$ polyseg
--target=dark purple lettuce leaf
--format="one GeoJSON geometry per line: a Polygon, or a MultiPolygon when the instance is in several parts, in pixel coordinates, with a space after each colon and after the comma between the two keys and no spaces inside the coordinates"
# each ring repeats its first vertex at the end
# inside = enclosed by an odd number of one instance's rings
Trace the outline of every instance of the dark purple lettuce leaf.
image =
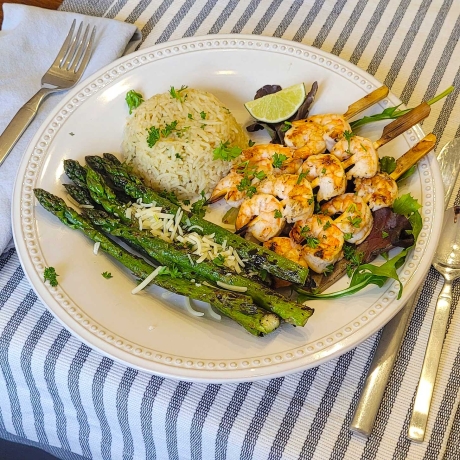
{"type": "Polygon", "coordinates": [[[254,100],[260,98],[269,94],[273,94],[280,91],[282,87],[278,85],[265,85],[257,91],[254,97],[254,100]]]}

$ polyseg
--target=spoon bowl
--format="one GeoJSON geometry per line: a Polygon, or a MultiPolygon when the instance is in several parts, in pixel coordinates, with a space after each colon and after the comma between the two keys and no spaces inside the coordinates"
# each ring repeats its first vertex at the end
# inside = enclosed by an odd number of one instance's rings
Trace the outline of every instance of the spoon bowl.
{"type": "Polygon", "coordinates": [[[443,275],[454,276],[453,280],[460,274],[460,207],[455,206],[450,208],[445,211],[442,235],[433,260],[433,266],[443,275]],[[459,271],[458,275],[454,277],[456,271],[459,271]]]}
{"type": "Polygon", "coordinates": [[[419,442],[423,442],[435,382],[447,326],[452,300],[452,282],[460,276],[460,206],[450,207],[445,211],[442,234],[432,265],[444,278],[444,284],[438,297],[420,379],[418,386],[408,433],[409,439],[419,442]]]}

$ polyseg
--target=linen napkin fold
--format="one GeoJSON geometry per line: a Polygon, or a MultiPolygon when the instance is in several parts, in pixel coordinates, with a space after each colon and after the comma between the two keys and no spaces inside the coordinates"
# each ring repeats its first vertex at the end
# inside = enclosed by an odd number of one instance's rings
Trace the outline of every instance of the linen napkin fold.
{"type": "MultiPolygon", "coordinates": [[[[0,133],[2,133],[17,112],[40,88],[41,78],[53,62],[71,26],[73,19],[77,19],[77,25],[81,20],[97,28],[91,59],[81,80],[123,55],[133,51],[141,39],[140,31],[133,25],[110,19],[91,17],[73,13],[55,11],[17,4],[3,4],[4,17],[2,29],[0,33],[0,133]]],[[[12,246],[11,212],[13,187],[21,159],[31,139],[50,112],[65,95],[65,91],[50,95],[41,106],[35,118],[0,168],[0,254],[12,246]]]]}

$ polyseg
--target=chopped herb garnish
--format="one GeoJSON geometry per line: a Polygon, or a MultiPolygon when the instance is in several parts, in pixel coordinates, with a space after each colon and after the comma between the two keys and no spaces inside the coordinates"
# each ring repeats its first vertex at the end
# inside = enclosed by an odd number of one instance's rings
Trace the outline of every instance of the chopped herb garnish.
{"type": "Polygon", "coordinates": [[[396,169],[396,162],[395,158],[389,156],[385,156],[380,159],[380,171],[390,174],[396,169]]]}
{"type": "Polygon", "coordinates": [[[262,268],[259,272],[259,276],[261,280],[265,282],[266,281],[269,279],[269,274],[267,270],[263,269],[262,268]]]}
{"type": "Polygon", "coordinates": [[[387,238],[389,235],[386,231],[382,231],[382,238],[387,238]]]}
{"type": "Polygon", "coordinates": [[[312,236],[307,236],[305,242],[306,240],[306,245],[313,249],[315,249],[318,247],[319,243],[319,239],[312,236]]]}
{"type": "Polygon", "coordinates": [[[279,210],[275,210],[274,213],[274,217],[278,219],[278,218],[282,218],[283,216],[283,215],[279,210]]]}
{"type": "Polygon", "coordinates": [[[215,258],[213,259],[213,263],[218,266],[221,267],[224,265],[225,260],[222,254],[220,254],[215,258]]]}
{"type": "Polygon", "coordinates": [[[206,119],[207,114],[205,113],[207,112],[201,111],[200,114],[201,119],[204,119],[202,120],[206,119]]]}
{"type": "Polygon", "coordinates": [[[147,142],[148,146],[151,148],[157,143],[160,138],[160,130],[154,126],[152,126],[146,131],[148,131],[147,142]]]}
{"type": "Polygon", "coordinates": [[[288,131],[292,126],[292,123],[288,121],[285,121],[281,127],[281,131],[284,132],[288,131]]]}
{"type": "Polygon", "coordinates": [[[178,153],[176,153],[175,156],[177,159],[181,159],[182,161],[182,158],[180,154],[178,153]]]}
{"type": "Polygon", "coordinates": [[[255,145],[255,142],[251,140],[248,141],[248,146],[251,147],[255,145]]]}
{"type": "Polygon", "coordinates": [[[241,154],[242,150],[237,146],[229,147],[229,141],[223,143],[221,142],[220,146],[213,150],[213,159],[215,160],[220,159],[226,161],[231,161],[236,158],[241,154]]]}
{"type": "Polygon", "coordinates": [[[272,161],[273,159],[272,164],[274,168],[281,168],[284,161],[287,160],[287,156],[283,154],[281,154],[275,153],[273,156],[272,161]]]}
{"type": "Polygon", "coordinates": [[[344,240],[347,241],[351,239],[353,235],[351,234],[353,233],[344,233],[344,240]]]}
{"type": "Polygon", "coordinates": [[[330,221],[328,221],[324,224],[323,229],[324,230],[325,230],[329,229],[332,225],[330,221]]]}
{"type": "Polygon", "coordinates": [[[180,270],[176,265],[173,265],[169,267],[164,266],[162,267],[161,268],[158,274],[160,276],[162,275],[169,276],[172,278],[182,278],[183,276],[182,272],[180,270]]]}
{"type": "Polygon", "coordinates": [[[72,136],[76,135],[72,132],[68,133],[72,136]]]}
{"type": "Polygon", "coordinates": [[[305,172],[303,172],[299,174],[296,184],[299,185],[307,175],[307,173],[305,172]]]}
{"type": "Polygon", "coordinates": [[[193,203],[191,207],[191,211],[199,217],[202,218],[205,216],[206,212],[206,199],[204,191],[203,192],[202,190],[201,195],[202,198],[193,203]]]}
{"type": "Polygon", "coordinates": [[[44,282],[49,281],[49,282],[52,287],[56,287],[58,285],[57,276],[59,276],[56,272],[54,267],[46,267],[44,270],[44,282]]]}
{"type": "Polygon", "coordinates": [[[263,171],[258,171],[254,172],[254,177],[258,179],[259,180],[261,180],[265,178],[266,177],[266,173],[263,171]]]}
{"type": "Polygon", "coordinates": [[[102,276],[106,279],[108,279],[113,278],[112,274],[109,272],[106,271],[102,273],[102,276]]]}
{"type": "Polygon", "coordinates": [[[326,174],[327,171],[326,168],[322,168],[321,172],[323,175],[326,174]]]}
{"type": "Polygon", "coordinates": [[[362,221],[362,218],[360,217],[351,217],[350,215],[347,219],[353,227],[358,228],[359,228],[360,225],[362,221]]]}
{"type": "Polygon", "coordinates": [[[189,112],[187,116],[189,120],[190,118],[192,120],[193,119],[193,115],[190,113],[189,112]]]}
{"type": "Polygon", "coordinates": [[[170,123],[171,124],[166,124],[165,128],[161,130],[161,135],[164,137],[166,137],[170,134],[176,129],[178,122],[179,121],[175,120],[170,123]]]}
{"type": "Polygon", "coordinates": [[[352,152],[350,150],[352,136],[353,137],[355,136],[353,132],[346,130],[345,132],[344,130],[343,137],[347,140],[348,146],[346,152],[350,154],[351,156],[352,152]]]}
{"type": "Polygon", "coordinates": [[[130,90],[126,95],[125,99],[129,109],[129,114],[132,114],[132,110],[138,107],[143,101],[143,96],[139,93],[133,90],[130,90]]]}
{"type": "Polygon", "coordinates": [[[183,85],[182,85],[180,89],[176,90],[173,86],[171,86],[169,92],[172,98],[179,100],[181,103],[183,99],[182,98],[181,92],[188,88],[187,86],[183,85]]]}

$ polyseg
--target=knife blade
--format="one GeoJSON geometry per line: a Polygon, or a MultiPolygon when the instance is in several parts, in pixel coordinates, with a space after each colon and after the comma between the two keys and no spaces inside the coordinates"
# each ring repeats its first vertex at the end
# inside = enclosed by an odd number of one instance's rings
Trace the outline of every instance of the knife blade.
{"type": "MultiPolygon", "coordinates": [[[[367,377],[350,426],[350,430],[368,437],[372,431],[395,361],[404,338],[410,315],[417,302],[421,290],[421,286],[408,300],[403,307],[383,329],[379,342],[369,369],[367,377]]],[[[447,143],[441,150],[437,156],[438,161],[444,186],[444,203],[447,208],[460,171],[460,138],[456,138],[447,143]]]]}

